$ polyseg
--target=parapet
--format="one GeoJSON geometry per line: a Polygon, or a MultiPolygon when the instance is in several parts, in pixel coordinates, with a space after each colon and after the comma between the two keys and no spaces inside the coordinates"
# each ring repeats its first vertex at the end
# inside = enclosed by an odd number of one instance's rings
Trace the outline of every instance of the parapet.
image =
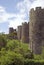
{"type": "Polygon", "coordinates": [[[34,8],[32,8],[31,11],[34,11],[34,8]]]}
{"type": "Polygon", "coordinates": [[[23,27],[21,26],[21,25],[17,27],[19,28],[23,27]]]}
{"type": "Polygon", "coordinates": [[[14,28],[12,27],[8,28],[11,30],[14,28]]]}
{"type": "Polygon", "coordinates": [[[23,25],[28,24],[26,23],[28,22],[24,22],[24,23],[21,24],[23,25]]]}
{"type": "Polygon", "coordinates": [[[40,11],[44,10],[42,7],[37,7],[34,9],[33,7],[30,11],[30,13],[32,13],[36,11],[40,11]]]}
{"type": "Polygon", "coordinates": [[[37,10],[43,9],[40,7],[36,7],[36,11],[37,10]]]}
{"type": "Polygon", "coordinates": [[[22,24],[22,34],[21,41],[24,43],[29,43],[29,23],[25,22],[23,23],[22,24]]]}
{"type": "Polygon", "coordinates": [[[33,7],[30,11],[30,13],[34,12],[34,8],[33,7]]]}

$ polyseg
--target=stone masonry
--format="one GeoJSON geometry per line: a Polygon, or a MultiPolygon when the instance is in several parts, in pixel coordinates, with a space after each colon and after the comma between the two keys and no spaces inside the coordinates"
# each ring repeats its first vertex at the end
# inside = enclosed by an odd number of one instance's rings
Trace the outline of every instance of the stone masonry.
{"type": "Polygon", "coordinates": [[[32,8],[30,12],[30,17],[29,30],[29,34],[30,44],[30,48],[33,53],[37,54],[41,54],[42,50],[42,46],[44,45],[44,9],[41,9],[41,7],[36,7],[35,11],[33,8],[32,8]]]}
{"type": "Polygon", "coordinates": [[[17,30],[12,27],[10,27],[9,30],[9,39],[17,39],[17,30]]]}
{"type": "Polygon", "coordinates": [[[18,26],[17,37],[18,35],[18,40],[21,40],[22,28],[22,26],[18,26]]]}
{"type": "Polygon", "coordinates": [[[13,27],[10,27],[9,30],[9,34],[14,32],[14,31],[13,27]]]}
{"type": "Polygon", "coordinates": [[[22,22],[22,34],[21,41],[24,43],[29,43],[29,23],[24,22],[23,24],[22,22]]]}

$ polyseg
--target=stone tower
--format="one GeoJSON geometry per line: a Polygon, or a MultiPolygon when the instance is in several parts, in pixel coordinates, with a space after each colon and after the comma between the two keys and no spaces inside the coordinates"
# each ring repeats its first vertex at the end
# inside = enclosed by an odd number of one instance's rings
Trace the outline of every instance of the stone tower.
{"type": "Polygon", "coordinates": [[[9,30],[9,39],[17,39],[17,30],[12,27],[10,27],[9,30]]]}
{"type": "Polygon", "coordinates": [[[22,28],[22,26],[18,26],[17,37],[18,35],[18,40],[21,40],[22,28]]]}
{"type": "Polygon", "coordinates": [[[27,22],[23,23],[22,24],[22,36],[21,41],[24,43],[29,43],[29,23],[25,23],[27,22]]]}
{"type": "Polygon", "coordinates": [[[9,34],[14,32],[14,31],[13,27],[10,27],[9,30],[9,34]]]}
{"type": "Polygon", "coordinates": [[[44,9],[41,9],[41,7],[36,7],[35,11],[34,9],[31,9],[30,14],[30,18],[29,31],[29,35],[30,43],[30,47],[31,51],[32,51],[36,54],[41,54],[42,49],[42,45],[44,45],[44,9]]]}
{"type": "Polygon", "coordinates": [[[14,33],[13,38],[14,39],[18,39],[17,34],[17,29],[14,29],[13,35],[14,33]]]}

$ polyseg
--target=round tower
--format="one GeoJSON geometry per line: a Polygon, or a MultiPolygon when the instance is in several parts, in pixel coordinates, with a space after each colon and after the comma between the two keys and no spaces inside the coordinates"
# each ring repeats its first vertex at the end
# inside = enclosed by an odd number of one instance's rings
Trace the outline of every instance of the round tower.
{"type": "Polygon", "coordinates": [[[30,47],[31,51],[35,53],[36,54],[41,54],[42,46],[42,38],[43,38],[44,36],[44,34],[41,32],[44,30],[42,30],[44,27],[44,16],[43,9],[40,8],[42,7],[36,7],[35,11],[34,9],[31,9],[30,14],[30,18],[29,31],[29,35],[30,43],[30,47]],[[43,34],[43,36],[43,37],[42,36],[42,35],[43,34]],[[43,27],[42,26],[43,24],[43,27]]]}
{"type": "Polygon", "coordinates": [[[18,40],[21,40],[22,28],[22,26],[18,26],[17,37],[18,35],[18,40]]]}
{"type": "Polygon", "coordinates": [[[13,27],[10,27],[9,30],[9,34],[14,32],[14,31],[13,27]]]}
{"type": "Polygon", "coordinates": [[[29,23],[25,23],[27,22],[23,23],[22,24],[22,36],[21,41],[24,43],[29,43],[29,23]]]}

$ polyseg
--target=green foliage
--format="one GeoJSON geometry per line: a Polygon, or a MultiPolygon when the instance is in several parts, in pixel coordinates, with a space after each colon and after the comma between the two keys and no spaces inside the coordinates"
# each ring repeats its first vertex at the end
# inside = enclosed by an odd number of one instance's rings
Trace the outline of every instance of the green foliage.
{"type": "Polygon", "coordinates": [[[25,53],[24,57],[25,55],[25,58],[31,59],[34,59],[34,57],[33,53],[28,51],[29,52],[25,53]]]}
{"type": "Polygon", "coordinates": [[[28,60],[30,59],[25,59],[24,64],[25,65],[34,65],[34,60],[32,59],[28,60]]]}
{"type": "Polygon", "coordinates": [[[44,52],[43,50],[43,53],[40,55],[33,55],[33,54],[29,49],[28,44],[21,43],[20,41],[16,40],[9,40],[7,39],[6,47],[5,48],[3,47],[1,48],[0,53],[0,65],[44,65],[44,59],[41,58],[41,56],[44,57],[44,54],[43,56],[44,52]]]}
{"type": "Polygon", "coordinates": [[[41,58],[44,59],[44,47],[42,47],[42,51],[41,58]]]}
{"type": "Polygon", "coordinates": [[[12,51],[8,50],[7,54],[6,52],[4,56],[3,54],[1,57],[2,62],[1,60],[1,65],[12,65],[10,64],[19,65],[21,64],[22,65],[24,64],[24,59],[22,55],[20,53],[18,54],[12,51]]]}
{"type": "Polygon", "coordinates": [[[15,36],[17,39],[17,32],[13,32],[9,34],[8,33],[8,38],[13,40],[15,36]]]}
{"type": "Polygon", "coordinates": [[[17,44],[15,40],[9,40],[7,43],[6,47],[10,50],[12,50],[18,47],[18,42],[17,44]]]}
{"type": "Polygon", "coordinates": [[[31,60],[27,59],[24,61],[24,65],[44,65],[44,60],[39,60],[29,59],[31,60]]]}
{"type": "Polygon", "coordinates": [[[7,52],[5,48],[2,48],[0,52],[1,57],[2,56],[6,54],[7,52]]]}
{"type": "Polygon", "coordinates": [[[4,34],[0,34],[0,49],[3,47],[5,47],[7,42],[6,36],[4,34]]]}
{"type": "Polygon", "coordinates": [[[34,59],[36,60],[40,60],[41,59],[41,55],[34,55],[34,59]]]}

